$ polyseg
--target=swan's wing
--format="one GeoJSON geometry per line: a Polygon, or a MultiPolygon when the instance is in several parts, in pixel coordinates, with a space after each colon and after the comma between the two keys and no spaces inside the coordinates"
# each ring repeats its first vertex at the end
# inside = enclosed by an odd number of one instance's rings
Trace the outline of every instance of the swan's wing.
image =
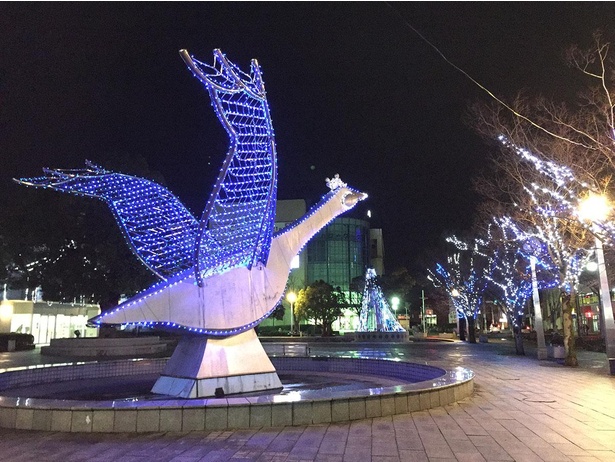
{"type": "Polygon", "coordinates": [[[194,246],[198,230],[198,222],[182,203],[167,189],[151,181],[141,178],[107,171],[91,163],[87,163],[88,169],[56,170],[44,169],[45,176],[15,180],[24,185],[51,189],[101,199],[110,207],[125,237],[134,253],[150,270],[163,279],[193,266],[194,246]]]}
{"type": "Polygon", "coordinates": [[[213,190],[203,213],[200,232],[195,245],[197,282],[211,274],[242,266],[250,268],[254,265],[267,263],[274,225],[277,178],[276,154],[273,129],[260,69],[256,60],[252,61],[250,75],[244,73],[224,56],[220,50],[214,50],[214,65],[208,65],[190,57],[186,51],[181,50],[182,57],[193,73],[208,89],[215,112],[229,135],[230,146],[213,190]]]}

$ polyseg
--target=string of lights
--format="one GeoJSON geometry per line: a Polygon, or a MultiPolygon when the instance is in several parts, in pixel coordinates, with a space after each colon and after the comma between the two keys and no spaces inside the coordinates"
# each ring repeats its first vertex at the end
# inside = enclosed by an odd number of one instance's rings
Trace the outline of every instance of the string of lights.
{"type": "Polygon", "coordinates": [[[508,321],[516,328],[521,328],[527,302],[532,293],[532,278],[528,258],[522,251],[523,242],[518,241],[516,237],[517,228],[509,218],[498,219],[493,220],[501,234],[495,237],[490,226],[489,233],[491,241],[497,244],[494,254],[492,272],[487,277],[491,284],[499,295],[498,300],[502,300],[508,321]]]}
{"type": "Polygon", "coordinates": [[[453,236],[446,240],[453,244],[456,250],[447,257],[447,265],[445,266],[440,263],[436,263],[435,272],[430,269],[428,277],[436,287],[442,287],[447,292],[459,318],[475,319],[483,303],[483,298],[488,282],[488,278],[493,268],[492,262],[485,249],[486,241],[477,237],[471,245],[453,236]]]}
{"type": "Polygon", "coordinates": [[[521,229],[517,227],[517,239],[524,241],[532,240],[544,243],[546,248],[541,257],[535,255],[545,267],[556,268],[560,275],[553,278],[552,285],[560,287],[569,293],[578,284],[580,275],[591,253],[591,249],[568,245],[566,223],[574,223],[588,231],[600,234],[601,238],[610,241],[615,237],[615,228],[612,222],[605,220],[593,223],[593,227],[579,218],[579,212],[582,199],[596,189],[585,182],[578,180],[570,168],[551,161],[545,161],[529,151],[514,144],[504,136],[500,136],[499,140],[504,146],[520,156],[524,160],[530,162],[546,181],[539,183],[532,183],[524,188],[530,199],[532,209],[524,211],[537,217],[531,229],[521,229]]]}
{"type": "Polygon", "coordinates": [[[33,178],[23,178],[16,181],[24,185],[51,189],[67,193],[100,199],[109,206],[128,244],[136,256],[155,274],[164,279],[176,273],[193,266],[193,251],[198,228],[198,222],[180,200],[165,188],[152,181],[146,179],[108,171],[90,162],[86,162],[87,168],[67,170],[55,169],[44,169],[45,176],[33,178]]]}
{"type": "Polygon", "coordinates": [[[250,76],[243,72],[219,50],[214,50],[214,64],[209,65],[194,58],[182,50],[182,56],[189,68],[208,90],[216,114],[230,137],[230,147],[202,216],[201,229],[196,241],[196,276],[199,283],[210,274],[240,266],[265,265],[268,258],[273,231],[277,185],[277,171],[274,133],[261,72],[257,60],[252,60],[250,76]]]}

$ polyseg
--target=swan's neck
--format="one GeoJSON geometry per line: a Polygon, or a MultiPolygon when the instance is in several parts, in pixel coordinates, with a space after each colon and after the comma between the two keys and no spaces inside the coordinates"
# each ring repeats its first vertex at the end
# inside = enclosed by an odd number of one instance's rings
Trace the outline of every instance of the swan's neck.
{"type": "Polygon", "coordinates": [[[285,252],[289,254],[291,258],[298,254],[305,246],[310,239],[332,220],[339,215],[344,212],[344,208],[341,204],[336,196],[330,193],[303,217],[278,232],[274,236],[274,240],[279,240],[285,252]]]}

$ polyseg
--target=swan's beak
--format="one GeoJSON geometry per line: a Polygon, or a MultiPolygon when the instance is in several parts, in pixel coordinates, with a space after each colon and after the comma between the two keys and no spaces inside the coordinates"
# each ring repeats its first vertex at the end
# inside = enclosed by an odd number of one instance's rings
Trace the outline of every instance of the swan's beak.
{"type": "Polygon", "coordinates": [[[352,192],[344,196],[344,205],[349,208],[351,208],[355,206],[358,202],[363,200],[367,198],[369,196],[365,193],[359,192],[352,192]]]}

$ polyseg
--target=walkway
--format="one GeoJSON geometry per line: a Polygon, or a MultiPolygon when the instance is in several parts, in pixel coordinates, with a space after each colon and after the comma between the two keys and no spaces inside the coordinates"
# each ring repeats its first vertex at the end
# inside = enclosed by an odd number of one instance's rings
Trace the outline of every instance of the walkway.
{"type": "MultiPolygon", "coordinates": [[[[450,364],[467,366],[476,372],[476,391],[474,396],[456,404],[427,411],[339,424],[217,432],[197,432],[185,434],[160,433],[143,435],[103,434],[69,434],[0,430],[0,461],[141,461],[145,462],[164,461],[237,461],[288,462],[292,461],[355,462],[372,461],[376,462],[421,461],[439,462],[510,461],[524,462],[543,461],[594,461],[615,462],[615,378],[607,375],[605,354],[579,352],[581,366],[573,370],[553,361],[536,361],[534,350],[528,349],[528,356],[516,357],[511,341],[498,341],[487,344],[439,343],[412,343],[405,346],[362,346],[353,344],[312,344],[312,353],[396,357],[438,365],[450,364]]],[[[0,353],[0,368],[38,360],[33,353],[0,353]]]]}

